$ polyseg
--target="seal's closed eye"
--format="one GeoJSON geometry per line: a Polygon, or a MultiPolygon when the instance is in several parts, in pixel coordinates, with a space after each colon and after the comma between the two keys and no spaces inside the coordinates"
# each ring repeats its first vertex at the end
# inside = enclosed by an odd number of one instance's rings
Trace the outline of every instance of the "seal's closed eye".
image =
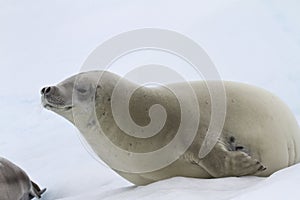
{"type": "Polygon", "coordinates": [[[83,88],[76,88],[76,89],[78,92],[83,94],[87,92],[87,89],[83,88]]]}

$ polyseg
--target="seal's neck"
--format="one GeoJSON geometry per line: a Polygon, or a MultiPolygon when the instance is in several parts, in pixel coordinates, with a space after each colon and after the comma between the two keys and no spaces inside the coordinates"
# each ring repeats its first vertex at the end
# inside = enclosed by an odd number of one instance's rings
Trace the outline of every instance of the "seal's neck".
{"type": "Polygon", "coordinates": [[[103,88],[108,85],[103,85],[102,90],[99,90],[95,100],[96,106],[97,121],[101,127],[102,134],[117,146],[125,150],[133,152],[145,152],[154,151],[162,147],[170,142],[176,133],[179,125],[180,117],[180,108],[178,100],[171,91],[164,87],[149,87],[140,86],[127,80],[122,80],[113,86],[103,88]],[[144,138],[137,135],[143,136],[143,133],[136,133],[137,137],[128,134],[117,120],[124,121],[123,126],[125,126],[125,130],[135,131],[134,127],[137,126],[145,127],[151,123],[150,113],[149,111],[151,107],[158,104],[163,107],[166,113],[166,118],[161,129],[152,137],[144,138]],[[162,137],[165,139],[157,139],[162,137]],[[152,140],[157,142],[151,142],[152,140]]]}

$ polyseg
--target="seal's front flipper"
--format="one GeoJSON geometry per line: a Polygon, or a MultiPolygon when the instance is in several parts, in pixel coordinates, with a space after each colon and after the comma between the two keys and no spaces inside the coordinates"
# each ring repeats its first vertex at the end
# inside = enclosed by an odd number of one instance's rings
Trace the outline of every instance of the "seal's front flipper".
{"type": "Polygon", "coordinates": [[[225,145],[220,142],[218,142],[209,154],[205,158],[197,160],[197,163],[207,171],[211,176],[216,177],[240,176],[251,175],[262,172],[267,169],[259,161],[253,158],[244,152],[239,150],[241,148],[237,148],[235,151],[230,151],[225,145]]]}
{"type": "Polygon", "coordinates": [[[41,197],[41,196],[46,190],[46,188],[43,189],[38,192],[38,193],[40,197],[41,197]]]}
{"type": "Polygon", "coordinates": [[[35,183],[32,181],[31,180],[32,190],[32,191],[30,195],[30,199],[35,198],[33,197],[40,198],[41,198],[41,196],[46,190],[46,188],[45,188],[41,190],[39,186],[35,183]]]}

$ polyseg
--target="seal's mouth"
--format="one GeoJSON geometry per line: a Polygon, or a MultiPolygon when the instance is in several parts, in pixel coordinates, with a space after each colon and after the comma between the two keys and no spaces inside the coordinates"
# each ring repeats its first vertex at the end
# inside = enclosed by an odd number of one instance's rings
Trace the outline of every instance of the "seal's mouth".
{"type": "Polygon", "coordinates": [[[48,101],[43,95],[42,97],[42,103],[43,107],[49,110],[58,110],[67,111],[73,108],[73,106],[71,105],[63,106],[65,105],[57,105],[48,101]]]}
{"type": "Polygon", "coordinates": [[[43,103],[43,107],[50,110],[56,109],[57,110],[62,110],[67,111],[73,108],[73,106],[55,106],[48,103],[44,104],[43,103]]]}

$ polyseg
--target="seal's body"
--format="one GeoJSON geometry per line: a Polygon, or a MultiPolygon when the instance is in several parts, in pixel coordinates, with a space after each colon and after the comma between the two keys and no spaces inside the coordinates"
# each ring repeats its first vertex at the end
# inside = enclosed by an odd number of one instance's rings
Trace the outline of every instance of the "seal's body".
{"type": "MultiPolygon", "coordinates": [[[[201,117],[196,136],[186,151],[173,162],[162,168],[147,172],[127,172],[117,169],[113,169],[119,174],[136,185],[141,185],[176,176],[203,178],[255,175],[260,176],[268,176],[281,169],[300,162],[300,129],[292,113],[282,101],[272,94],[262,89],[244,84],[231,82],[224,82],[227,100],[226,104],[227,110],[225,124],[217,143],[209,154],[203,158],[198,157],[199,151],[209,127],[211,116],[211,101],[206,82],[196,81],[190,83],[196,94],[201,117]]],[[[149,111],[151,106],[159,104],[165,109],[167,116],[164,126],[159,133],[148,138],[141,138],[126,134],[115,121],[112,108],[112,95],[120,77],[109,72],[95,71],[78,74],[68,79],[55,86],[42,88],[42,100],[44,107],[51,110],[64,117],[74,124],[80,131],[97,155],[105,161],[114,160],[124,163],[132,154],[122,156],[109,154],[110,149],[103,149],[103,140],[108,139],[116,146],[129,152],[140,153],[153,152],[169,144],[176,135],[181,119],[180,105],[175,95],[166,87],[145,87],[141,86],[132,94],[129,104],[129,112],[133,121],[140,126],[145,126],[150,123],[149,111]]],[[[186,91],[181,83],[167,85],[178,90],[186,99],[191,97],[186,91]]],[[[126,88],[138,88],[135,84],[127,80],[121,80],[126,92],[126,88]]],[[[133,167],[148,164],[137,161],[129,164],[133,167]]],[[[192,110],[195,105],[187,105],[186,109],[192,110]]],[[[116,113],[123,118],[123,112],[116,113]]],[[[176,147],[170,153],[177,152],[176,147]]],[[[190,121],[197,120],[190,116],[190,121]]],[[[182,137],[182,145],[186,141],[182,137]]],[[[154,159],[148,162],[156,162],[154,159]]]]}
{"type": "Polygon", "coordinates": [[[1,200],[29,200],[35,197],[40,198],[43,193],[44,193],[46,189],[40,190],[39,186],[30,180],[30,179],[24,171],[14,164],[6,159],[0,157],[0,190],[1,200]]]}

